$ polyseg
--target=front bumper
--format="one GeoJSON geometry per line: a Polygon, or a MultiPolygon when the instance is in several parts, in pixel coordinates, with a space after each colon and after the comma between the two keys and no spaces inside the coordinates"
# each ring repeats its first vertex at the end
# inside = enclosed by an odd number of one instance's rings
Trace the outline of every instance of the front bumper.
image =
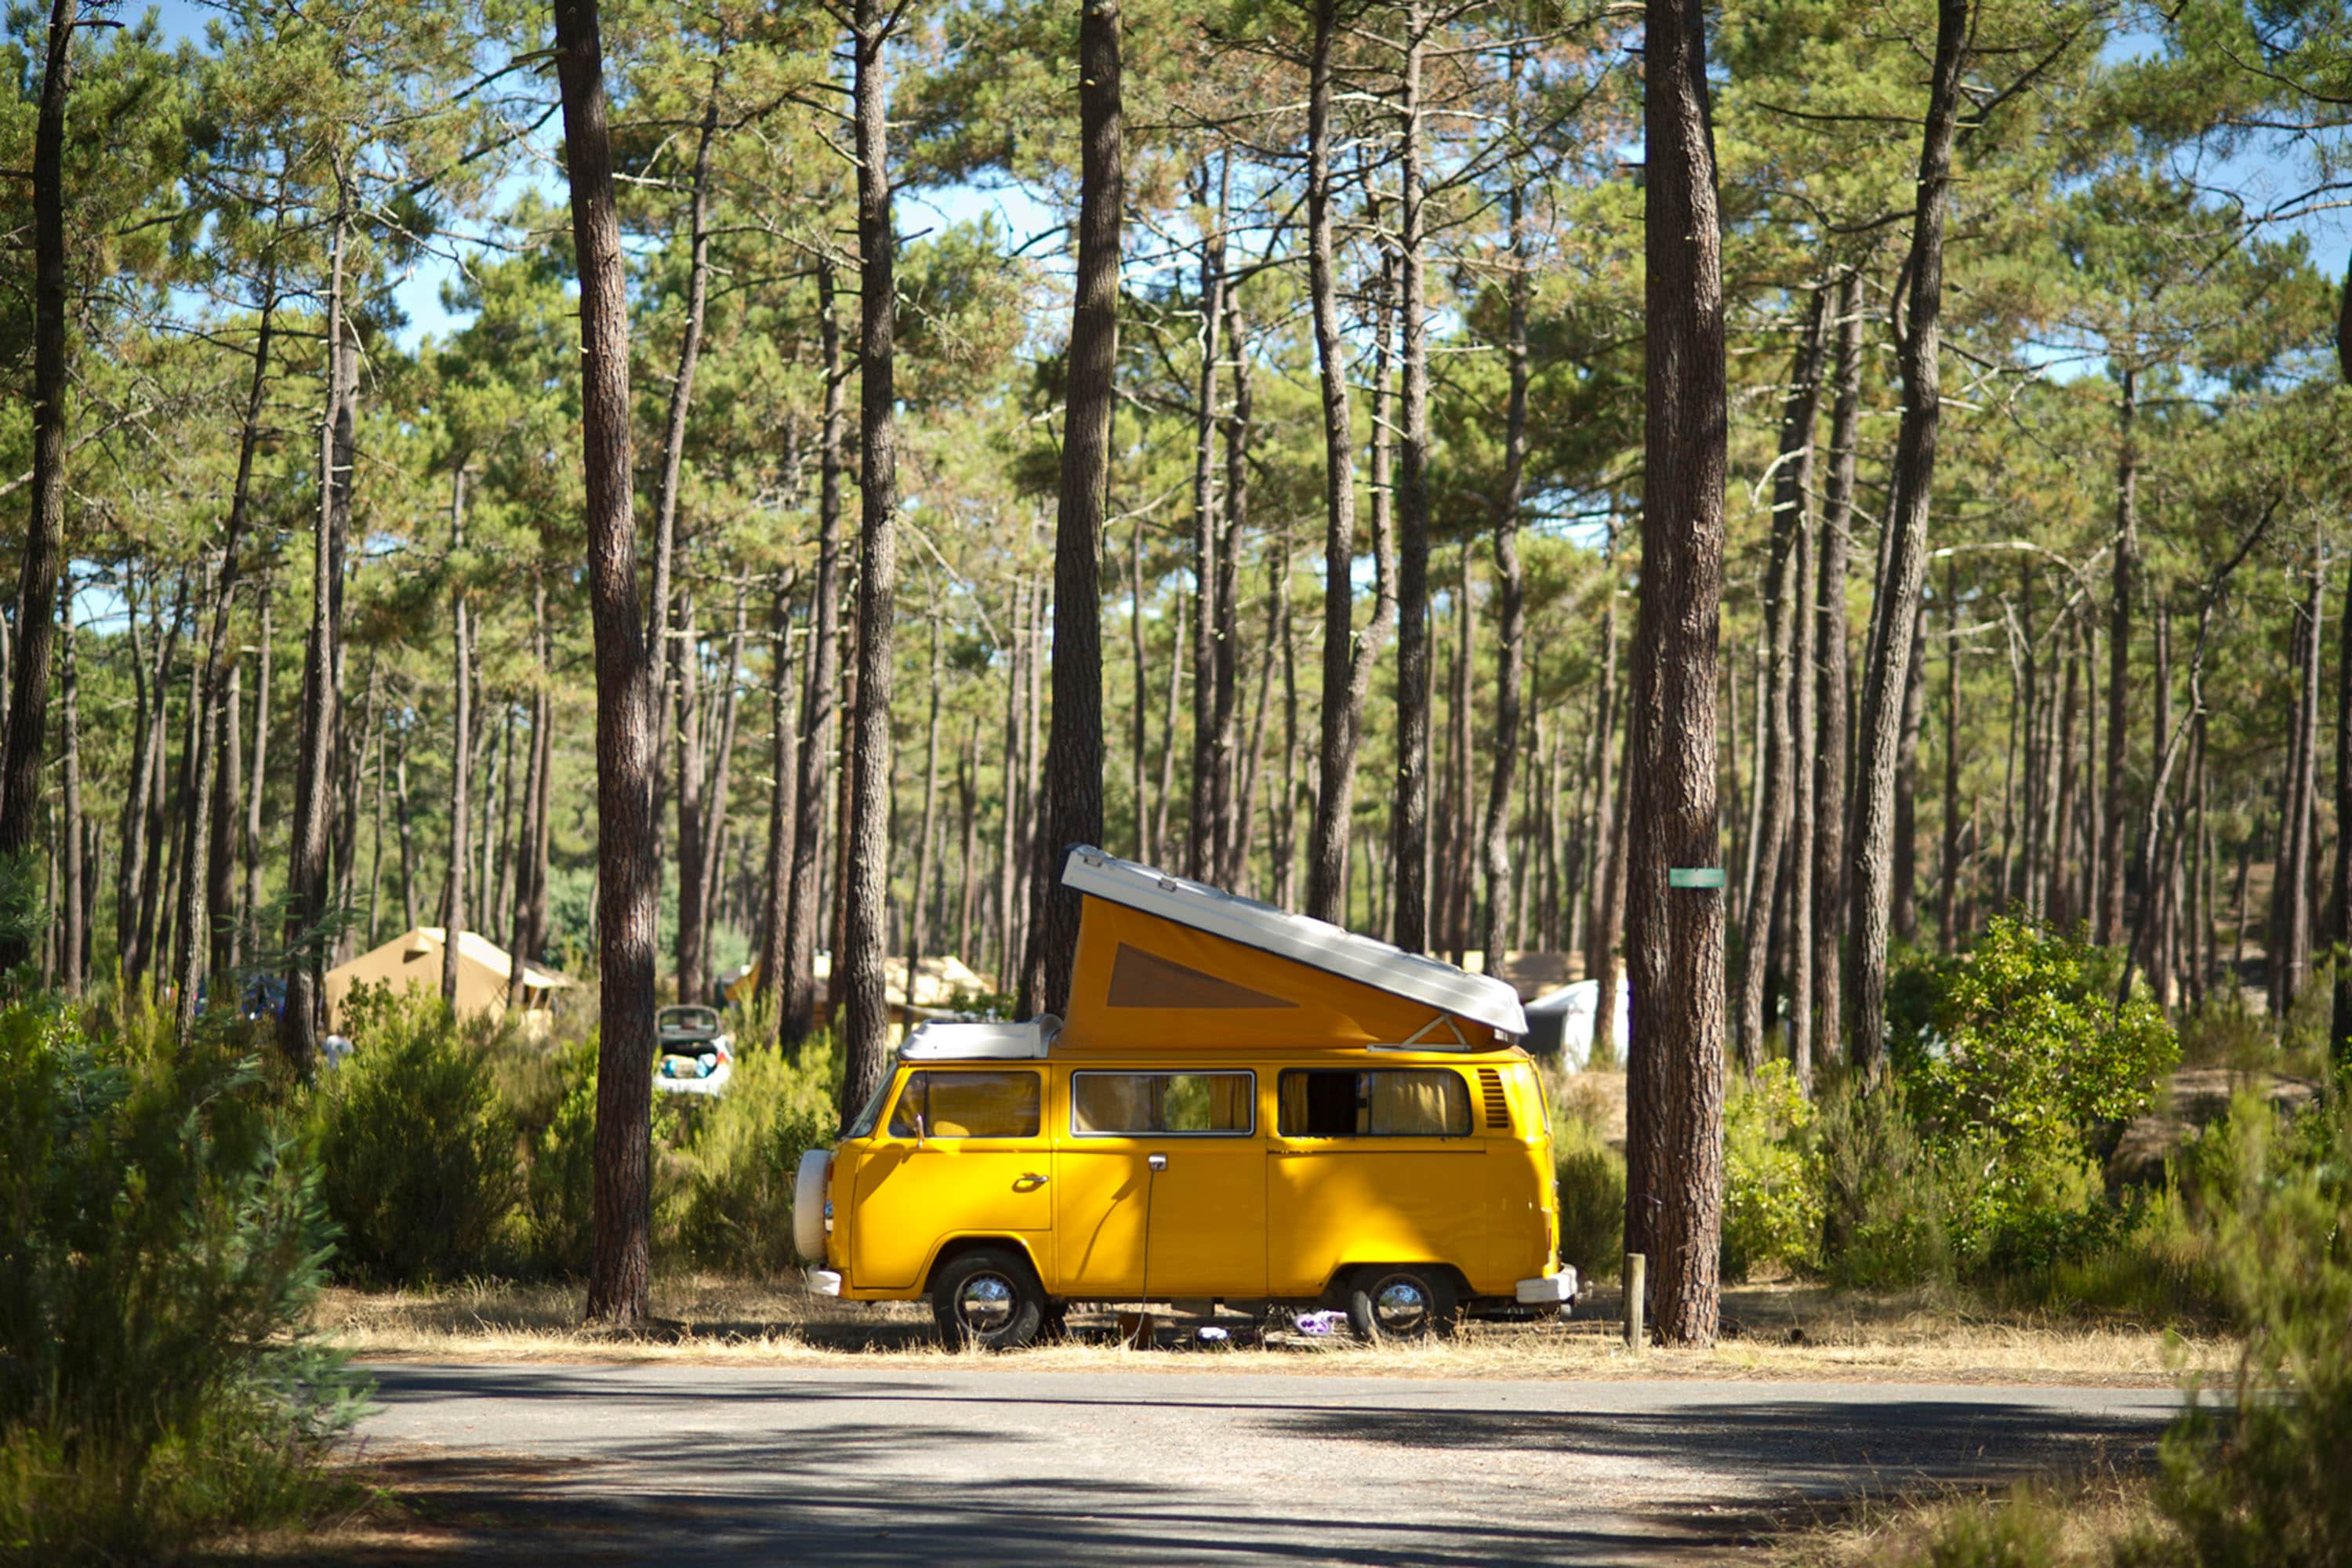
{"type": "Polygon", "coordinates": [[[842,1294],[843,1278],[839,1272],[823,1268],[811,1268],[804,1270],[805,1282],[812,1294],[829,1297],[838,1297],[842,1294]]]}
{"type": "Polygon", "coordinates": [[[1563,1266],[1556,1275],[1517,1281],[1516,1299],[1521,1305],[1566,1305],[1575,1301],[1578,1291],[1578,1274],[1572,1267],[1563,1266]]]}

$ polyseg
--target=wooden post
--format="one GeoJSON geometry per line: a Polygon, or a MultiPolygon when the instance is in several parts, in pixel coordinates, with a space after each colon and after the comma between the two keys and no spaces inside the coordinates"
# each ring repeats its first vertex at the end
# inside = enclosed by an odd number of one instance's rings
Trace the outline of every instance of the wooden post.
{"type": "Polygon", "coordinates": [[[1623,1273],[1623,1320],[1625,1344],[1630,1351],[1639,1354],[1647,1344],[1643,1320],[1646,1290],[1646,1258],[1644,1254],[1633,1252],[1625,1255],[1623,1273]]]}

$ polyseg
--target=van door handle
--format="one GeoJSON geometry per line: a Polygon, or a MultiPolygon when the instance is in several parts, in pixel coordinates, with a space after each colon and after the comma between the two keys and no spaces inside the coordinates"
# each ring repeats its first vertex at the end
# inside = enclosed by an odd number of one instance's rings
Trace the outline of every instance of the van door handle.
{"type": "Polygon", "coordinates": [[[1016,1179],[1015,1186],[1026,1189],[1033,1189],[1046,1184],[1049,1179],[1047,1175],[1035,1173],[1025,1173],[1016,1179]]]}

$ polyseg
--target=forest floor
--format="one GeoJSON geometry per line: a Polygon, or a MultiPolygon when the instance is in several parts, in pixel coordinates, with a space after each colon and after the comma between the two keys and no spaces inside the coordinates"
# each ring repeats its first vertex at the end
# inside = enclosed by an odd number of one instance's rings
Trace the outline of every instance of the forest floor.
{"type": "Polygon", "coordinates": [[[1469,1324],[1454,1339],[1416,1345],[1361,1346],[1343,1332],[1323,1338],[1295,1332],[1285,1317],[1265,1331],[1238,1316],[1217,1320],[1233,1335],[1227,1348],[1203,1350],[1192,1332],[1202,1320],[1168,1319],[1150,1352],[1123,1346],[1108,1313],[1073,1313],[1071,1339],[1004,1356],[976,1355],[943,1346],[922,1303],[852,1304],[810,1296],[799,1286],[678,1274],[655,1285],[656,1331],[622,1337],[583,1328],[581,1288],[565,1284],[473,1282],[448,1288],[376,1293],[334,1289],[320,1302],[315,1324],[330,1342],[363,1361],[660,1362],[758,1364],[892,1362],[1069,1371],[1265,1372],[1592,1380],[1677,1377],[2172,1387],[2186,1375],[2219,1376],[2235,1363],[2234,1341],[2053,1316],[1992,1312],[1954,1299],[1918,1293],[1863,1297],[1796,1283],[1732,1287],[1724,1292],[1724,1339],[1713,1350],[1628,1352],[1622,1342],[1615,1288],[1593,1289],[1567,1322],[1469,1324]]]}

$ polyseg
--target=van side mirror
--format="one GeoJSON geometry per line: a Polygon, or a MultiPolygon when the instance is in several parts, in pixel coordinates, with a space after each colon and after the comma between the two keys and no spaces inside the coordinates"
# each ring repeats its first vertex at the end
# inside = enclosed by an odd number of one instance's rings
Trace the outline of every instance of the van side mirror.
{"type": "Polygon", "coordinates": [[[915,1119],[916,1130],[916,1140],[919,1150],[924,1147],[927,1134],[926,1120],[922,1112],[918,1112],[915,1119]]]}

